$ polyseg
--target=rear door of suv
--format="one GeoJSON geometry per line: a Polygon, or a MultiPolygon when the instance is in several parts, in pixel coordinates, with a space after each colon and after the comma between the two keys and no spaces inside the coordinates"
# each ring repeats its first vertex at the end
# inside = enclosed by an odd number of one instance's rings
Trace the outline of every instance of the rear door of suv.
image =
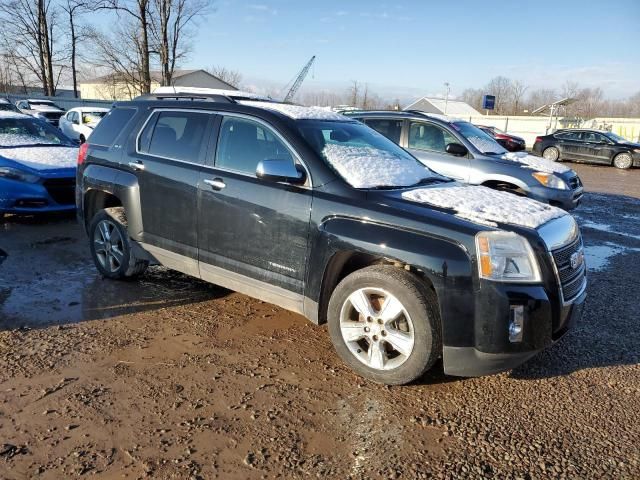
{"type": "MultiPolygon", "coordinates": [[[[258,179],[255,174],[258,163],[263,160],[285,160],[301,165],[301,160],[285,139],[273,127],[262,120],[244,115],[225,113],[220,122],[219,133],[214,140],[215,158],[211,158],[201,176],[199,196],[199,246],[200,270],[202,278],[212,282],[230,285],[236,290],[246,292],[247,285],[253,286],[258,292],[273,291],[272,286],[280,290],[275,294],[287,296],[289,291],[301,296],[303,290],[308,251],[308,238],[312,196],[310,178],[306,185],[298,186],[258,179]]],[[[270,300],[281,305],[291,300],[280,298],[270,300]]],[[[300,306],[289,306],[295,310],[300,306]]]]}
{"type": "Polygon", "coordinates": [[[175,261],[180,265],[177,269],[198,276],[197,257],[198,238],[197,223],[197,186],[206,156],[208,143],[216,117],[212,112],[184,109],[158,108],[151,112],[136,140],[135,151],[130,153],[125,166],[138,177],[143,228],[143,240],[145,244],[161,248],[163,252],[150,248],[151,253],[160,256],[163,264],[171,268],[176,268],[175,261]],[[168,255],[167,252],[177,253],[180,257],[168,255]]]}

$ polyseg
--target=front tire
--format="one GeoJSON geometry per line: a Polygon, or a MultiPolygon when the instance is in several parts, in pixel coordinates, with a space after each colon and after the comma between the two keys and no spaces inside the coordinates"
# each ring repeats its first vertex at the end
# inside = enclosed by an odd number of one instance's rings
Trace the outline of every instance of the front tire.
{"type": "Polygon", "coordinates": [[[402,385],[417,379],[430,369],[441,354],[440,318],[435,294],[417,276],[393,266],[377,265],[356,271],[341,281],[332,294],[328,309],[329,332],[334,346],[338,354],[351,368],[364,377],[379,383],[390,385],[402,385]]]}
{"type": "Polygon", "coordinates": [[[628,169],[633,165],[633,160],[631,154],[627,153],[621,153],[615,156],[613,160],[613,164],[616,168],[621,169],[628,169]]]}
{"type": "Polygon", "coordinates": [[[555,147],[548,147],[543,151],[542,156],[546,159],[554,162],[559,160],[560,154],[559,150],[555,147]]]}
{"type": "Polygon", "coordinates": [[[122,207],[114,207],[99,211],[92,220],[89,227],[90,249],[93,260],[98,270],[103,276],[113,279],[133,278],[143,273],[149,265],[147,261],[136,257],[131,240],[128,234],[126,216],[122,207]]]}

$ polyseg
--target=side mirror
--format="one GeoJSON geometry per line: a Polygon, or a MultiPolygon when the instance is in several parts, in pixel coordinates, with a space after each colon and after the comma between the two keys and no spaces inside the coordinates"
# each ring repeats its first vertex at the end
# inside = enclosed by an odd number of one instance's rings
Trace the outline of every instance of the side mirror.
{"type": "Polygon", "coordinates": [[[285,182],[297,185],[305,184],[306,179],[306,175],[303,169],[298,169],[291,160],[263,160],[258,163],[256,171],[256,175],[259,179],[277,182],[285,182]]]}
{"type": "Polygon", "coordinates": [[[450,143],[446,145],[445,150],[448,153],[455,156],[464,156],[468,154],[468,150],[464,145],[457,143],[450,143]]]}

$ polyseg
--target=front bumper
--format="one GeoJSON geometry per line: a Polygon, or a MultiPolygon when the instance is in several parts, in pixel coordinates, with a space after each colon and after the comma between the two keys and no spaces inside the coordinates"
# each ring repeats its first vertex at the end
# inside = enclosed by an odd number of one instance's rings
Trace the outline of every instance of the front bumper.
{"type": "Polygon", "coordinates": [[[541,185],[531,187],[528,196],[536,200],[556,206],[568,211],[576,208],[580,203],[584,194],[584,188],[581,186],[575,189],[569,190],[564,190],[549,188],[541,185]]]}
{"type": "Polygon", "coordinates": [[[64,176],[53,178],[42,178],[38,183],[30,183],[2,178],[0,178],[0,213],[27,214],[67,211],[71,211],[76,208],[74,200],[75,177],[64,176]]]}
{"type": "Polygon", "coordinates": [[[557,299],[550,299],[542,286],[521,286],[494,284],[484,281],[481,289],[485,289],[482,299],[476,307],[476,319],[472,345],[444,345],[443,350],[444,372],[448,375],[471,377],[492,374],[515,368],[564,336],[581,318],[586,292],[577,297],[570,305],[556,307],[559,303],[557,299]],[[508,332],[510,318],[510,308],[514,305],[524,306],[524,324],[522,341],[514,343],[510,342],[508,332]]]}

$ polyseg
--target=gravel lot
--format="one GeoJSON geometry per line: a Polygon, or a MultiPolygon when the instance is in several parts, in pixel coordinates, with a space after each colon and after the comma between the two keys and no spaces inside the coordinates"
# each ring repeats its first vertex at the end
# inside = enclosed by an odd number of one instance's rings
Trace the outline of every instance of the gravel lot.
{"type": "Polygon", "coordinates": [[[217,478],[230,479],[322,477],[339,478],[640,478],[640,326],[637,287],[640,276],[640,172],[577,166],[589,192],[576,215],[582,226],[590,272],[589,296],[582,322],[558,344],[512,372],[483,378],[463,379],[443,376],[441,364],[415,385],[389,388],[369,383],[352,374],[334,355],[325,327],[314,326],[298,315],[157,267],[137,282],[114,282],[101,279],[90,262],[86,239],[72,218],[7,219],[0,229],[0,478],[66,478],[78,475],[95,475],[101,478],[217,478]]]}

